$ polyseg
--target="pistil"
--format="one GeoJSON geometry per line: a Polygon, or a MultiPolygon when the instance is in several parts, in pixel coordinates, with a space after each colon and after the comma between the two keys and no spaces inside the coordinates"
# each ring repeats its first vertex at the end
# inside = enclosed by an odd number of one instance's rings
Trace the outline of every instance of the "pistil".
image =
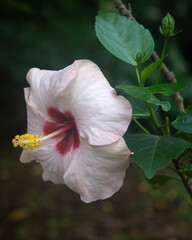
{"type": "Polygon", "coordinates": [[[18,147],[19,146],[24,150],[32,150],[36,148],[36,147],[39,148],[42,144],[42,142],[46,140],[56,136],[60,134],[63,130],[62,128],[56,131],[51,133],[51,134],[45,136],[44,137],[42,133],[39,137],[39,135],[34,135],[26,133],[27,134],[20,135],[22,136],[16,135],[15,137],[12,141],[14,147],[18,147]]]}

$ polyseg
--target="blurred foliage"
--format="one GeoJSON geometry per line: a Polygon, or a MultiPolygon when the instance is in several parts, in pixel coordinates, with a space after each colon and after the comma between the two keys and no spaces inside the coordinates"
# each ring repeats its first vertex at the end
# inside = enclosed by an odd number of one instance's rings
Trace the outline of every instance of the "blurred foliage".
{"type": "MultiPolygon", "coordinates": [[[[76,59],[80,59],[87,58],[97,63],[113,86],[119,84],[136,81],[134,69],[133,68],[115,58],[102,47],[95,35],[94,24],[98,10],[115,11],[112,1],[108,0],[74,0],[70,1],[56,0],[44,0],[40,1],[34,0],[1,0],[0,5],[0,65],[1,79],[0,98],[2,105],[2,114],[4,117],[0,119],[0,124],[5,127],[0,129],[1,135],[5,135],[9,138],[13,136],[15,129],[20,132],[24,132],[26,127],[26,116],[25,105],[23,97],[23,88],[28,85],[25,79],[26,74],[30,68],[37,67],[47,69],[60,69],[70,64],[76,59]]],[[[155,39],[157,52],[161,52],[162,38],[158,32],[158,27],[162,18],[168,11],[172,14],[176,21],[176,28],[183,29],[183,32],[170,41],[169,48],[173,50],[166,59],[172,69],[176,69],[176,74],[181,81],[190,81],[191,77],[189,73],[189,64],[185,59],[192,62],[191,51],[191,43],[190,24],[188,24],[192,17],[190,11],[192,6],[191,1],[187,0],[183,1],[179,0],[175,1],[156,1],[148,0],[144,5],[142,0],[130,1],[133,13],[137,20],[150,30],[155,39]]],[[[125,5],[129,1],[124,1],[125,5]]]]}
{"type": "MultiPolygon", "coordinates": [[[[177,182],[164,188],[160,191],[152,191],[141,172],[132,168],[128,169],[127,179],[121,191],[109,200],[101,201],[87,205],[80,202],[79,197],[73,192],[63,186],[58,186],[51,183],[46,183],[41,180],[41,169],[34,162],[24,166],[18,162],[20,151],[11,147],[11,140],[14,135],[26,132],[26,113],[23,95],[23,88],[28,86],[25,77],[29,69],[33,67],[48,69],[60,69],[70,64],[76,59],[87,58],[97,63],[113,86],[124,83],[130,83],[136,81],[134,68],[118,60],[105,50],[96,37],[94,27],[95,18],[98,10],[115,11],[111,0],[0,0],[0,64],[1,80],[0,97],[1,103],[0,134],[5,143],[1,143],[0,176],[1,191],[0,205],[1,211],[0,238],[4,240],[15,239],[24,240],[55,239],[94,239],[120,240],[129,239],[188,239],[191,228],[192,215],[186,202],[186,195],[177,182]]],[[[154,1],[130,0],[133,14],[140,23],[150,30],[155,39],[157,53],[161,51],[162,39],[158,31],[158,27],[163,16],[169,11],[176,21],[176,28],[183,29],[182,33],[170,40],[168,47],[169,54],[165,61],[171,69],[175,71],[178,81],[190,84],[182,93],[186,98],[186,107],[191,101],[192,80],[191,73],[192,54],[191,16],[192,4],[191,0],[168,0],[154,1]]],[[[176,109],[172,107],[172,114],[174,119],[176,109]]]]}

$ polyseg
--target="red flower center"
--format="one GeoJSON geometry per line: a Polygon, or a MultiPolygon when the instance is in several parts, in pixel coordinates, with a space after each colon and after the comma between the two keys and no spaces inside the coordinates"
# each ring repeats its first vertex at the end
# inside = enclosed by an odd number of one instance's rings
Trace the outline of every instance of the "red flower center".
{"type": "Polygon", "coordinates": [[[56,109],[57,108],[50,107],[48,109],[47,107],[47,112],[52,121],[46,121],[43,127],[43,131],[45,135],[48,135],[58,130],[62,130],[59,134],[52,138],[56,138],[60,141],[56,144],[56,148],[58,152],[62,155],[64,155],[71,150],[74,150],[78,148],[80,144],[80,140],[79,135],[74,118],[70,111],[67,111],[63,113],[56,109]]]}

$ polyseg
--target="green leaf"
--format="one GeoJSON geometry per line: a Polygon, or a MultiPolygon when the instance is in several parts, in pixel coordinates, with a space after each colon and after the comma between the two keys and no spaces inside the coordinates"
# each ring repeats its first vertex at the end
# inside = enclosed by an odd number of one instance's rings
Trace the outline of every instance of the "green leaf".
{"type": "Polygon", "coordinates": [[[116,88],[124,90],[125,92],[133,97],[144,100],[155,105],[161,105],[162,109],[165,111],[169,111],[171,107],[169,102],[167,101],[161,101],[154,96],[153,95],[148,88],[144,87],[140,87],[131,85],[117,85],[116,88]]]}
{"type": "MultiPolygon", "coordinates": [[[[131,105],[133,110],[132,117],[132,118],[137,119],[150,117],[150,113],[148,108],[145,102],[144,101],[137,98],[135,98],[129,95],[126,96],[126,97],[129,101],[131,105]]],[[[157,111],[158,107],[159,106],[153,105],[153,110],[154,112],[157,111]]]]}
{"type": "Polygon", "coordinates": [[[162,61],[162,59],[157,60],[159,61],[154,62],[149,65],[142,71],[141,76],[141,80],[144,81],[150,76],[161,63],[162,61]]]}
{"type": "Polygon", "coordinates": [[[153,94],[156,93],[160,93],[166,96],[169,96],[176,92],[181,90],[185,88],[187,86],[183,83],[166,83],[162,84],[154,85],[146,88],[153,94]]]}
{"type": "Polygon", "coordinates": [[[143,169],[146,177],[150,179],[160,170],[165,169],[171,160],[175,158],[179,153],[183,152],[186,148],[190,147],[190,143],[182,139],[174,137],[168,136],[162,136],[160,137],[156,135],[140,134],[131,134],[127,136],[126,141],[129,148],[134,154],[131,156],[132,160],[135,164],[143,169]]]}
{"type": "Polygon", "coordinates": [[[157,176],[152,177],[154,178],[148,179],[148,181],[152,186],[155,190],[156,189],[164,185],[171,180],[175,180],[175,179],[169,176],[163,175],[155,175],[157,176]]]}
{"type": "Polygon", "coordinates": [[[138,65],[135,59],[138,52],[140,52],[142,56],[142,60],[141,63],[145,62],[151,55],[154,49],[154,42],[150,32],[137,22],[129,19],[123,16],[118,15],[118,14],[100,11],[96,18],[96,22],[95,27],[97,37],[106,49],[118,58],[134,66],[138,65]]]}
{"type": "Polygon", "coordinates": [[[175,135],[186,140],[187,141],[192,143],[192,134],[188,134],[180,132],[175,135]]]}
{"type": "Polygon", "coordinates": [[[186,110],[186,112],[183,112],[179,114],[175,121],[174,121],[170,124],[176,129],[180,131],[185,133],[192,134],[192,105],[190,105],[186,110]]]}

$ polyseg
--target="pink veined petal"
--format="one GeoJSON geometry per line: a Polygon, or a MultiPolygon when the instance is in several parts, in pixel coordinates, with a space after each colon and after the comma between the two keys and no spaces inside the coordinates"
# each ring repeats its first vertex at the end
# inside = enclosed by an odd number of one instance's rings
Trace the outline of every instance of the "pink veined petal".
{"type": "MultiPolygon", "coordinates": [[[[61,133],[53,137],[54,138],[58,140],[56,141],[55,142],[55,148],[62,156],[71,150],[74,150],[78,148],[80,144],[79,134],[76,125],[75,121],[72,115],[69,111],[62,113],[55,108],[51,107],[47,108],[47,119],[49,116],[49,118],[54,121],[52,122],[46,120],[46,116],[42,117],[40,112],[33,103],[30,98],[31,89],[26,87],[25,92],[25,96],[27,105],[28,125],[28,133],[41,135],[39,134],[43,133],[44,135],[48,135],[58,130],[62,130],[61,133]]],[[[27,162],[33,160],[30,156],[29,158],[30,153],[26,154],[23,153],[21,159],[22,162],[27,162]]],[[[32,152],[34,151],[29,151],[32,152]]]]}
{"type": "Polygon", "coordinates": [[[35,69],[31,69],[28,74],[27,78],[31,86],[30,91],[30,103],[46,120],[48,115],[50,121],[58,117],[57,114],[54,116],[47,113],[47,108],[54,106],[60,110],[60,112],[64,112],[70,110],[75,117],[78,129],[81,137],[88,140],[91,145],[106,145],[118,140],[126,131],[131,120],[132,109],[128,101],[121,96],[117,96],[115,91],[109,84],[97,66],[89,60],[80,60],[73,63],[73,64],[66,68],[57,72],[58,71],[50,71],[35,69]]]}
{"type": "Polygon", "coordinates": [[[23,163],[27,163],[32,161],[33,159],[34,161],[34,158],[31,151],[30,152],[28,151],[22,151],[22,153],[20,157],[20,161],[23,163]]]}
{"type": "Polygon", "coordinates": [[[128,160],[130,153],[125,143],[123,137],[120,140],[112,144],[104,146],[90,146],[86,140],[81,140],[81,146],[72,157],[69,168],[67,170],[64,175],[64,181],[66,185],[76,192],[80,194],[81,200],[87,203],[101,199],[105,199],[108,198],[118,191],[122,185],[126,170],[129,164],[128,160]]]}
{"type": "Polygon", "coordinates": [[[44,171],[42,176],[45,182],[49,180],[56,184],[64,184],[63,176],[66,170],[69,166],[69,165],[71,158],[71,152],[66,154],[67,155],[61,155],[56,149],[56,144],[58,143],[58,139],[50,139],[38,149],[31,150],[27,151],[23,151],[21,156],[20,159],[21,162],[28,162],[34,160],[39,163],[40,163],[44,171]]]}
{"type": "MultiPolygon", "coordinates": [[[[37,109],[33,109],[33,106],[29,105],[27,101],[27,117],[28,121],[27,132],[30,134],[34,134],[34,135],[42,133],[42,128],[44,121],[40,114],[35,110],[37,109]]],[[[20,161],[24,163],[27,163],[33,160],[34,160],[33,153],[33,151],[27,151],[23,150],[20,159],[20,161]]],[[[27,88],[26,87],[25,92],[26,97],[29,91],[29,88],[27,88]]]]}
{"type": "Polygon", "coordinates": [[[27,132],[30,134],[41,134],[43,130],[43,125],[45,120],[44,119],[41,112],[37,109],[33,103],[30,98],[30,92],[31,92],[30,88],[25,88],[24,90],[26,103],[27,109],[27,132]]]}
{"type": "Polygon", "coordinates": [[[118,191],[122,185],[126,170],[129,164],[129,160],[128,159],[131,153],[127,147],[123,138],[120,139],[120,140],[112,144],[104,146],[90,146],[86,140],[81,139],[81,145],[77,150],[68,152],[66,155],[60,155],[55,149],[55,140],[52,140],[53,142],[42,147],[34,150],[30,153],[28,152],[30,159],[32,158],[41,164],[43,169],[43,179],[46,181],[50,180],[54,183],[65,183],[70,188],[79,194],[82,201],[87,203],[101,199],[105,199],[108,198],[118,191]]]}
{"type": "Polygon", "coordinates": [[[122,136],[123,136],[127,129],[131,120],[132,113],[132,109],[130,103],[125,98],[121,96],[117,96],[115,91],[109,84],[100,70],[97,65],[90,61],[86,60],[79,60],[75,61],[77,72],[76,76],[58,98],[57,107],[62,111],[66,110],[66,106],[70,109],[76,120],[80,135],[83,139],[87,139],[91,145],[105,145],[110,144],[118,140],[122,136]]]}
{"type": "Polygon", "coordinates": [[[55,144],[56,140],[53,140],[53,143],[47,144],[41,148],[40,147],[37,151],[35,148],[33,155],[34,153],[34,158],[38,163],[39,161],[44,171],[42,176],[45,182],[49,180],[56,184],[59,184],[64,183],[63,176],[67,168],[68,161],[67,156],[67,155],[64,156],[59,154],[58,150],[57,152],[56,149],[55,144]]]}
{"type": "MultiPolygon", "coordinates": [[[[26,103],[27,111],[27,124],[28,124],[27,128],[27,132],[34,135],[42,133],[43,128],[44,120],[41,113],[35,106],[33,100],[32,102],[30,97],[31,89],[29,88],[25,88],[24,91],[26,103]]],[[[20,161],[24,163],[27,163],[33,160],[34,160],[33,153],[33,151],[22,151],[22,153],[20,157],[20,161]]]]}
{"type": "Polygon", "coordinates": [[[30,97],[31,101],[36,108],[46,116],[47,114],[47,107],[54,106],[56,105],[58,96],[70,83],[75,77],[77,72],[76,70],[76,66],[77,65],[73,64],[59,71],[55,71],[41,70],[37,68],[33,68],[28,72],[27,77],[27,81],[29,82],[31,89],[30,93],[30,97]]]}

